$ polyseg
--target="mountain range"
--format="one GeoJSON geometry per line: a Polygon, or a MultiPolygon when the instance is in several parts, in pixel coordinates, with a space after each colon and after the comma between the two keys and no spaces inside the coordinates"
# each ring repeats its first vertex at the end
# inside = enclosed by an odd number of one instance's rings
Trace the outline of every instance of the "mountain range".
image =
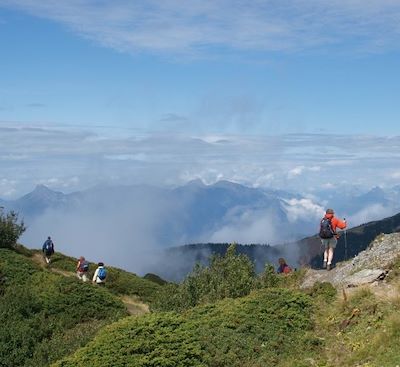
{"type": "MultiPolygon", "coordinates": [[[[346,217],[350,227],[392,215],[399,211],[400,185],[386,190],[377,187],[367,192],[326,189],[308,196],[277,190],[248,187],[223,180],[212,185],[205,185],[201,180],[194,180],[183,186],[174,188],[162,188],[146,185],[124,186],[96,186],[86,190],[65,194],[42,185],[37,186],[33,191],[15,200],[0,200],[0,206],[17,211],[28,228],[22,239],[29,247],[40,247],[47,235],[52,235],[58,249],[73,256],[85,254],[105,259],[115,265],[140,273],[157,270],[164,258],[155,260],[161,249],[193,243],[232,243],[274,245],[295,243],[316,233],[319,221],[327,206],[334,207],[338,214],[346,217]]],[[[295,262],[303,256],[303,261],[312,261],[312,257],[305,260],[303,254],[293,249],[280,252],[295,262]]],[[[183,265],[181,260],[174,262],[174,256],[168,256],[169,269],[174,269],[183,265]]],[[[187,262],[185,269],[192,263],[185,258],[183,262],[187,262]]],[[[208,256],[209,250],[203,252],[208,256]]]]}

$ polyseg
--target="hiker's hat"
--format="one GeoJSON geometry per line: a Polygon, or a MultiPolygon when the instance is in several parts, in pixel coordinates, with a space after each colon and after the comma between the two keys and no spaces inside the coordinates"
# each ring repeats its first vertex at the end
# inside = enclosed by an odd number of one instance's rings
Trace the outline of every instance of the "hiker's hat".
{"type": "Polygon", "coordinates": [[[334,214],[334,210],[332,209],[327,209],[326,212],[326,214],[334,214]]]}

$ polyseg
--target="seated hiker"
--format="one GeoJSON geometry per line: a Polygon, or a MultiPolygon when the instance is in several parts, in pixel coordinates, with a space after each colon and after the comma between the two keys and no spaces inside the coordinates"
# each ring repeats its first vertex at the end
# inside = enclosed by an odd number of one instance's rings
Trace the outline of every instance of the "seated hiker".
{"type": "Polygon", "coordinates": [[[49,235],[47,239],[44,243],[42,247],[42,251],[44,255],[46,263],[49,264],[51,260],[50,258],[53,253],[54,255],[54,244],[49,235]]]}
{"type": "Polygon", "coordinates": [[[286,274],[292,272],[292,270],[286,262],[284,258],[278,258],[279,266],[277,269],[277,273],[282,274],[286,274]]]}
{"type": "Polygon", "coordinates": [[[88,274],[89,268],[89,262],[85,260],[86,259],[82,256],[81,256],[78,261],[76,268],[76,273],[78,278],[80,279],[84,282],[88,281],[87,272],[88,274]]]}
{"type": "Polygon", "coordinates": [[[107,275],[107,271],[105,267],[103,262],[99,262],[98,265],[98,267],[95,272],[93,277],[92,282],[98,285],[105,285],[105,280],[107,275]]]}

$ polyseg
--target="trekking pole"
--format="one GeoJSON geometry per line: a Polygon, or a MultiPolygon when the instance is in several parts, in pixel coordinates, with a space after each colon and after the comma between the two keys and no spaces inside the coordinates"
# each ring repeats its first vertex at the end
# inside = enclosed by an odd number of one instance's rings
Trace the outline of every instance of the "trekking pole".
{"type": "MultiPolygon", "coordinates": [[[[347,258],[347,231],[345,227],[344,231],[344,235],[345,249],[345,261],[347,258]]],[[[344,219],[345,221],[345,218],[344,219]]]]}

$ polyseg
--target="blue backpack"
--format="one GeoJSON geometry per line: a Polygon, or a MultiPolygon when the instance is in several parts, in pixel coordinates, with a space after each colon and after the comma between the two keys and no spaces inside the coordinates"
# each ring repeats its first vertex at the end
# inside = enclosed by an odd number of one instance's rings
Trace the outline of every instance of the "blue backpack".
{"type": "Polygon", "coordinates": [[[105,280],[105,279],[107,275],[107,271],[104,267],[100,267],[102,268],[99,268],[97,276],[100,280],[105,280]]]}

